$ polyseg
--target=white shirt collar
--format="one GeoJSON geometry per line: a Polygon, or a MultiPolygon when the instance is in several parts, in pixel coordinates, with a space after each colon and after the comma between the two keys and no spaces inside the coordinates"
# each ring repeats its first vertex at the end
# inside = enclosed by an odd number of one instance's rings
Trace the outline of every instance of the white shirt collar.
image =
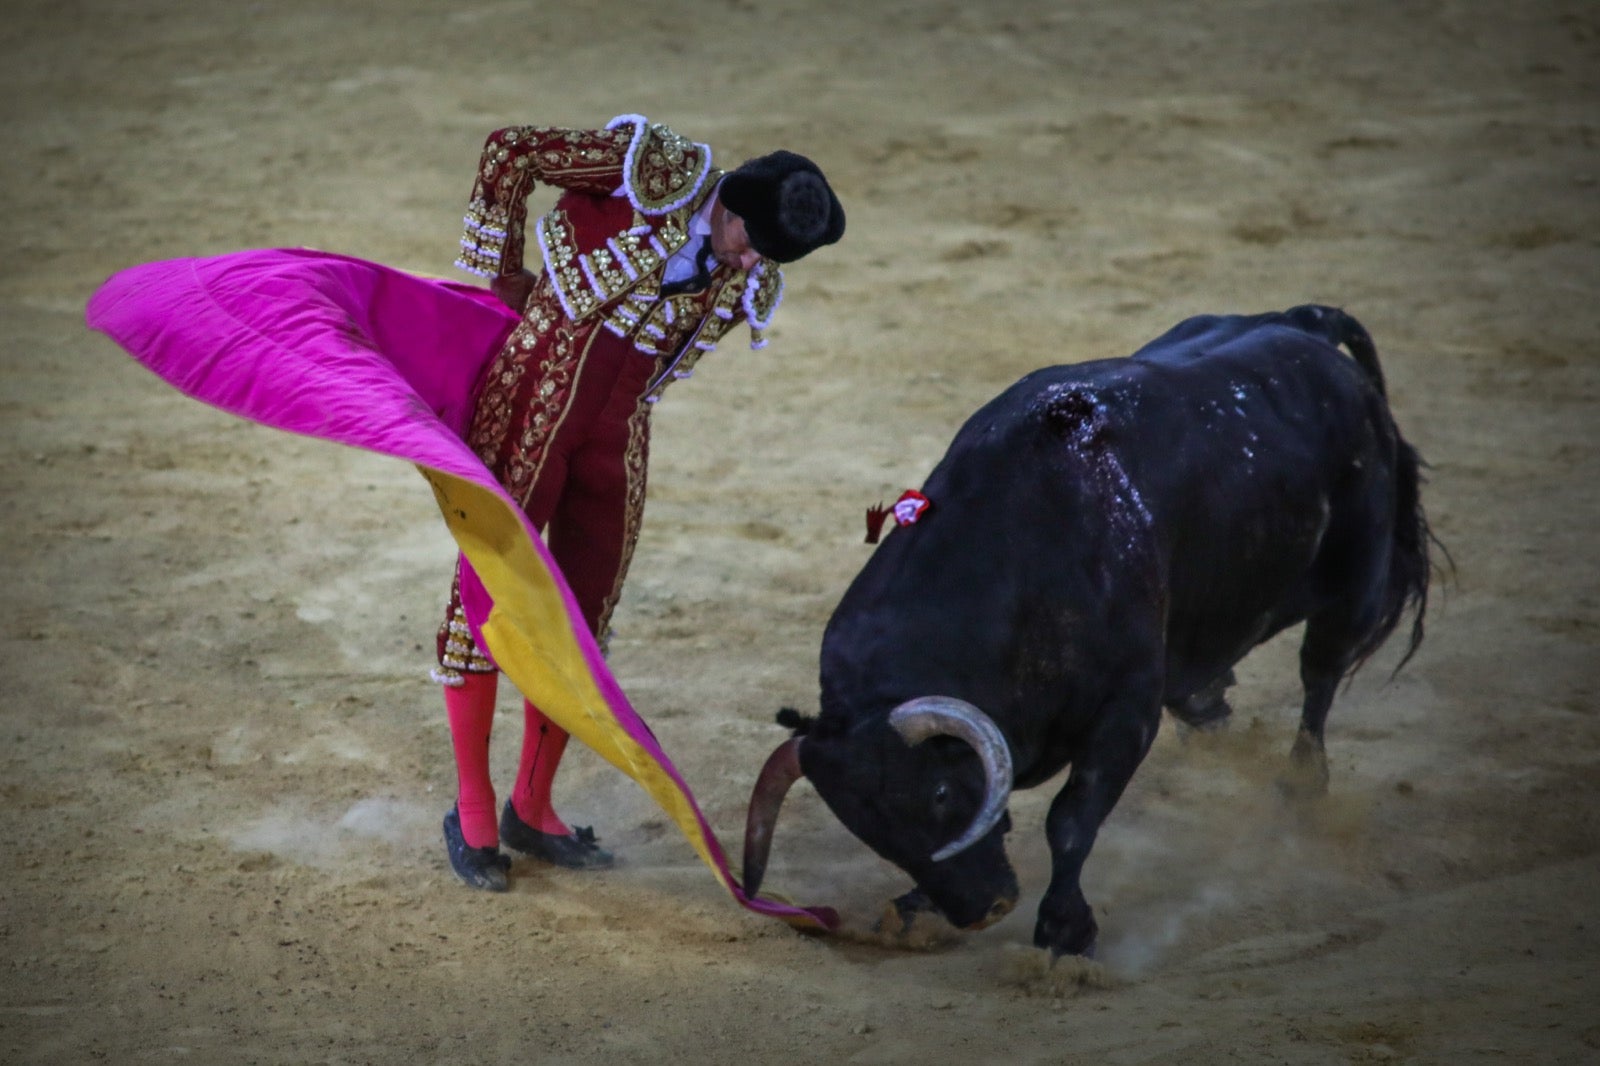
{"type": "Polygon", "coordinates": [[[715,191],[689,221],[689,232],[692,237],[709,237],[712,227],[710,218],[712,209],[717,200],[715,191]]]}

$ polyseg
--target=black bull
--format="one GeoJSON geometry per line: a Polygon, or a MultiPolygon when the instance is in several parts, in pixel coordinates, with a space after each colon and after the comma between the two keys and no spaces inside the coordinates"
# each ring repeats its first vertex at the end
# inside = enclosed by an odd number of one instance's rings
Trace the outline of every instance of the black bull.
{"type": "Polygon", "coordinates": [[[1374,345],[1357,321],[1335,308],[1305,306],[1270,315],[1191,318],[1129,357],[1042,369],[1025,377],[969,418],[921,491],[932,501],[921,520],[888,536],[849,588],[826,628],[821,651],[819,716],[779,715],[796,735],[773,754],[752,797],[745,856],[746,889],[759,888],[783,792],[802,774],[850,831],[914,878],[918,889],[897,901],[903,916],[932,907],[959,927],[981,927],[1010,911],[1020,891],[1004,850],[1009,791],[1038,785],[1072,766],[1046,817],[1053,877],[1040,905],[1034,941],[1056,954],[1089,953],[1098,928],[1080,887],[1080,873],[1100,827],[1153,742],[1164,707],[1195,726],[1222,721],[1233,666],[1255,646],[1292,624],[1306,623],[1299,656],[1304,699],[1291,776],[1314,791],[1326,786],[1323,728],[1337,685],[1379,647],[1411,609],[1410,656],[1422,639],[1432,540],[1419,499],[1419,458],[1392,421],[1374,345]]]}

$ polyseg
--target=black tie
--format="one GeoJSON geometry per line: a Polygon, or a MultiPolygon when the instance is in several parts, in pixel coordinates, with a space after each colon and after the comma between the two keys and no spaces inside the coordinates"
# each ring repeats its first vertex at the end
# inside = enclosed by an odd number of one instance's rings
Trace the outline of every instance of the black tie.
{"type": "Polygon", "coordinates": [[[704,290],[710,283],[710,262],[713,252],[711,240],[707,237],[702,242],[696,257],[696,274],[684,280],[663,285],[660,292],[665,296],[673,296],[687,292],[698,292],[704,290]]]}

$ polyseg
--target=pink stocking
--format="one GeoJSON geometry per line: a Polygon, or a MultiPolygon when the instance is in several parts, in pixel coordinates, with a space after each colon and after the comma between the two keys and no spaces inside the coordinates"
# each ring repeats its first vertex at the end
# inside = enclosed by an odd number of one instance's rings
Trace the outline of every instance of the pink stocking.
{"type": "Polygon", "coordinates": [[[489,769],[489,747],[495,709],[498,673],[462,673],[463,683],[460,687],[444,686],[444,696],[458,774],[458,797],[456,803],[465,842],[472,847],[492,847],[498,844],[496,800],[489,769]]]}
{"type": "Polygon", "coordinates": [[[546,717],[531,703],[524,700],[525,730],[517,778],[512,797],[513,808],[524,823],[544,833],[562,836],[569,835],[570,830],[554,812],[551,805],[552,782],[568,741],[568,733],[546,717]]]}

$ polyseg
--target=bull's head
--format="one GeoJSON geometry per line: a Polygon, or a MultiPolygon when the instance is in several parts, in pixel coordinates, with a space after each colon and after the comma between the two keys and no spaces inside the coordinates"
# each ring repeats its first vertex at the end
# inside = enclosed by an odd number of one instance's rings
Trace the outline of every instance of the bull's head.
{"type": "Polygon", "coordinates": [[[764,875],[776,818],[789,787],[804,775],[843,824],[876,852],[905,870],[940,911],[957,927],[981,928],[1009,912],[1020,892],[1005,853],[1003,838],[1009,827],[1006,808],[1012,785],[1012,761],[1006,740],[992,720],[971,704],[945,697],[923,697],[897,706],[887,718],[866,722],[844,733],[816,732],[788,740],[770,756],[756,784],[746,822],[744,890],[753,897],[764,875]]]}

